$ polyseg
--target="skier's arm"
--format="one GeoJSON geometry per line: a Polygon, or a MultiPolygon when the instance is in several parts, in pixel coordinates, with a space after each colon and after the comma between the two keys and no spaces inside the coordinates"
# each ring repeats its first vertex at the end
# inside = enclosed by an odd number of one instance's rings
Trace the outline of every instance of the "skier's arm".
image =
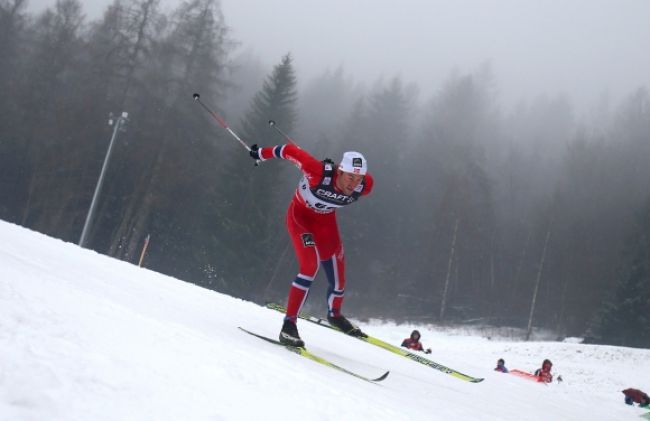
{"type": "Polygon", "coordinates": [[[318,160],[306,151],[294,144],[286,144],[260,148],[257,151],[260,161],[276,158],[285,159],[293,162],[306,176],[314,176],[322,172],[322,162],[318,160]]]}
{"type": "MultiPolygon", "coordinates": [[[[285,159],[292,162],[307,176],[311,183],[319,180],[322,175],[323,167],[323,163],[304,150],[294,144],[286,144],[260,148],[256,145],[252,145],[250,154],[252,158],[261,161],[277,158],[285,159]]],[[[364,187],[361,196],[369,195],[374,185],[374,179],[370,173],[366,173],[364,179],[364,187]]]]}

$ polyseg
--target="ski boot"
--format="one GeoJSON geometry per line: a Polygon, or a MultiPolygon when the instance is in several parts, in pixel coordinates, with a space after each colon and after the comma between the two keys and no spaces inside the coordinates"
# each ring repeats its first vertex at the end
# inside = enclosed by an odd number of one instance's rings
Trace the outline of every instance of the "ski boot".
{"type": "Polygon", "coordinates": [[[340,330],[344,333],[356,337],[361,337],[366,338],[368,335],[362,332],[359,327],[355,326],[348,320],[342,315],[336,316],[337,317],[328,315],[327,319],[330,324],[340,330]]]}
{"type": "Polygon", "coordinates": [[[284,321],[279,337],[279,341],[284,345],[296,347],[304,347],[305,345],[299,336],[297,328],[296,323],[289,320],[284,320],[284,321]]]}

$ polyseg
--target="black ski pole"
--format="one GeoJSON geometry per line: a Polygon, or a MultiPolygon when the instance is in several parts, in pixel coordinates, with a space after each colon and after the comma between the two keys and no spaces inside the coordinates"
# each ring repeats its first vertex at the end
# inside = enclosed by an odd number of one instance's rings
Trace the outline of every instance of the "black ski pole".
{"type": "MultiPolygon", "coordinates": [[[[229,127],[225,120],[213,111],[205,104],[201,101],[199,93],[194,93],[193,96],[194,100],[198,102],[218,123],[219,125],[230,133],[246,150],[250,152],[251,148],[229,127]]],[[[259,165],[259,160],[257,160],[255,165],[259,165]]]]}
{"type": "Polygon", "coordinates": [[[273,120],[269,120],[269,126],[275,130],[280,134],[290,143],[294,145],[296,145],[296,144],[291,137],[290,137],[278,127],[277,126],[275,121],[273,120]]]}

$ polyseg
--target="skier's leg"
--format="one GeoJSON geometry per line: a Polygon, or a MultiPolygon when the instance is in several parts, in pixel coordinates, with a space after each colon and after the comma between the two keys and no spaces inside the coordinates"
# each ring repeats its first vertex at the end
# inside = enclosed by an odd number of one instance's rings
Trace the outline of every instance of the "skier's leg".
{"type": "Polygon", "coordinates": [[[357,327],[352,324],[341,314],[341,310],[344,298],[345,284],[345,263],[343,246],[341,242],[336,221],[333,217],[328,225],[322,230],[320,224],[318,230],[317,237],[318,246],[321,256],[327,256],[321,263],[327,276],[329,285],[327,298],[328,306],[328,320],[330,324],[336,327],[345,333],[355,336],[367,336],[357,327]]]}
{"type": "Polygon", "coordinates": [[[309,289],[318,271],[318,263],[319,259],[313,235],[306,226],[305,221],[301,221],[294,211],[293,201],[288,210],[286,224],[299,264],[299,272],[291,285],[288,296],[287,303],[286,312],[279,338],[280,342],[284,344],[299,347],[304,347],[304,342],[299,336],[296,324],[298,314],[307,297],[309,289]]]}
{"type": "Polygon", "coordinates": [[[299,265],[299,271],[290,288],[287,304],[286,319],[295,323],[297,316],[305,301],[310,287],[318,271],[318,263],[319,259],[314,236],[294,214],[292,205],[289,209],[287,217],[287,227],[289,232],[299,265]]]}
{"type": "Polygon", "coordinates": [[[345,275],[344,252],[336,220],[335,214],[331,214],[320,220],[315,233],[315,237],[317,241],[319,255],[321,259],[321,264],[326,274],[328,281],[327,299],[328,309],[328,316],[339,316],[344,298],[345,280],[345,275]]]}
{"type": "Polygon", "coordinates": [[[342,304],[343,304],[345,287],[345,270],[344,255],[342,246],[340,245],[339,250],[328,259],[320,262],[326,274],[328,281],[327,299],[328,309],[328,315],[336,317],[340,316],[342,304]]]}

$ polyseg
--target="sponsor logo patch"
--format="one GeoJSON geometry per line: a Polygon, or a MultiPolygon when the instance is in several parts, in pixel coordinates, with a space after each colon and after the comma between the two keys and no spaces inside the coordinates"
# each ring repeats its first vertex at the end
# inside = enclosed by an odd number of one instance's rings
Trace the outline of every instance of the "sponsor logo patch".
{"type": "Polygon", "coordinates": [[[354,167],[362,168],[363,167],[362,163],[362,159],[360,158],[353,158],[352,165],[354,167]]]}
{"type": "Polygon", "coordinates": [[[313,235],[310,233],[305,233],[301,235],[301,236],[304,248],[305,247],[313,247],[315,246],[315,242],[313,239],[313,235]]]}
{"type": "Polygon", "coordinates": [[[330,199],[341,201],[345,201],[348,197],[347,195],[334,193],[327,190],[322,189],[318,189],[316,192],[317,195],[322,197],[326,197],[330,199]]]}

